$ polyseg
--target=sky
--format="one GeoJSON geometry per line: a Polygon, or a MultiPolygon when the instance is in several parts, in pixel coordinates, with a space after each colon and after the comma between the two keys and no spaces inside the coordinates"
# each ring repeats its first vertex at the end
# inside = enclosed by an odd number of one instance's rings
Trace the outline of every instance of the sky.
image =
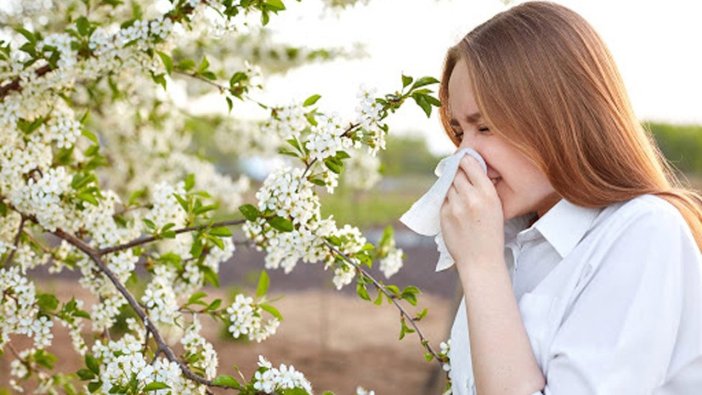
{"type": "MultiPolygon", "coordinates": [[[[475,26],[508,7],[498,0],[373,0],[357,5],[337,14],[325,9],[318,0],[304,0],[300,3],[290,0],[285,2],[288,10],[271,19],[270,26],[283,42],[314,47],[352,47],[357,41],[365,46],[368,57],[313,64],[267,80],[263,97],[267,103],[285,103],[297,98],[301,100],[314,93],[322,94],[321,108],[349,115],[353,114],[358,88],[362,85],[378,88],[378,93],[389,93],[399,88],[401,73],[413,76],[439,76],[446,50],[475,26]]],[[[584,16],[602,37],[612,53],[622,75],[636,114],[641,120],[654,120],[678,123],[702,123],[702,23],[698,20],[702,12],[702,2],[676,0],[658,1],[560,0],[556,2],[569,7],[584,16]]],[[[431,150],[437,154],[450,153],[454,148],[442,132],[436,111],[429,120],[414,103],[410,103],[390,118],[391,133],[417,133],[425,137],[431,150]]]]}

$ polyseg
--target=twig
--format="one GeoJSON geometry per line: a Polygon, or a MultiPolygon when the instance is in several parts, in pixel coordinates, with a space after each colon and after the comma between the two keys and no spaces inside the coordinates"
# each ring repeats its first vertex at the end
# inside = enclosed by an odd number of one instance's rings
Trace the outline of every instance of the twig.
{"type": "Polygon", "coordinates": [[[420,338],[421,344],[426,348],[428,352],[432,354],[439,364],[443,364],[442,359],[433,349],[421,330],[415,322],[414,318],[411,316],[397,300],[395,296],[381,283],[377,280],[359,265],[339,250],[325,239],[324,242],[332,251],[342,257],[347,262],[352,265],[364,275],[371,280],[376,288],[387,296],[398,309],[401,315],[407,319],[410,323],[420,338]]]}
{"type": "MultiPolygon", "coordinates": [[[[140,238],[124,244],[100,249],[96,251],[97,255],[100,256],[110,253],[127,249],[158,240],[162,240],[162,237],[150,236],[148,237],[140,238]]],[[[175,230],[173,231],[177,234],[204,229],[210,227],[231,226],[240,225],[246,222],[245,218],[240,220],[232,220],[219,222],[208,225],[203,225],[187,227],[175,230]]]]}
{"type": "Polygon", "coordinates": [[[215,87],[222,93],[229,91],[229,87],[219,84],[218,83],[203,77],[195,73],[189,73],[184,71],[178,70],[173,70],[173,73],[193,78],[208,84],[215,87]]]}

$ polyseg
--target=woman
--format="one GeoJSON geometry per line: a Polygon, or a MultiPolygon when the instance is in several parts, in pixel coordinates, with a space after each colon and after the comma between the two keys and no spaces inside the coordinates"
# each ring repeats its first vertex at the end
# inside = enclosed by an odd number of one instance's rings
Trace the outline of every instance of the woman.
{"type": "Polygon", "coordinates": [[[583,18],[571,10],[549,2],[528,2],[502,12],[471,31],[462,41],[448,51],[440,88],[442,124],[456,146],[474,148],[489,166],[486,175],[473,157],[464,157],[441,210],[441,229],[446,245],[456,263],[464,295],[451,331],[451,374],[453,394],[542,394],[565,395],[592,394],[702,394],[702,197],[683,188],[651,138],[636,119],[613,59],[599,36],[583,18]]]}

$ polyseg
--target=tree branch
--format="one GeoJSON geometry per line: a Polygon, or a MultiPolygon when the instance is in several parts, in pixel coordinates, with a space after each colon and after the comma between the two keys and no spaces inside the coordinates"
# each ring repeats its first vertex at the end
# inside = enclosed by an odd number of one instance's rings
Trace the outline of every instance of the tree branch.
{"type": "MultiPolygon", "coordinates": [[[[154,236],[147,236],[149,237],[140,238],[124,244],[105,248],[97,250],[96,253],[100,256],[110,253],[128,249],[140,245],[159,240],[163,240],[163,238],[154,236]]],[[[201,225],[182,228],[174,231],[177,234],[204,229],[210,227],[231,226],[240,225],[246,222],[245,218],[240,220],[231,220],[219,222],[208,225],[201,225]]]]}
{"type": "Polygon", "coordinates": [[[326,240],[324,240],[325,245],[338,255],[342,257],[345,261],[353,266],[372,281],[375,287],[386,295],[398,309],[401,315],[407,319],[410,323],[420,338],[421,343],[430,354],[441,364],[443,363],[441,357],[433,349],[421,330],[415,322],[414,318],[411,316],[397,300],[395,296],[381,283],[377,280],[363,268],[358,264],[352,260],[346,255],[340,251],[333,245],[326,240]]]}
{"type": "Polygon", "coordinates": [[[211,381],[192,372],[187,365],[176,356],[173,351],[164,340],[158,329],[147,316],[134,297],[119,280],[116,276],[107,266],[102,260],[99,252],[87,244],[82,240],[66,232],[61,229],[57,229],[54,233],[56,236],[70,243],[90,257],[100,270],[112,283],[127,301],[130,306],[141,320],[146,328],[152,335],[158,346],[156,353],[163,352],[166,357],[169,361],[177,363],[184,375],[189,379],[203,385],[214,387],[229,388],[225,386],[216,385],[211,381]]]}

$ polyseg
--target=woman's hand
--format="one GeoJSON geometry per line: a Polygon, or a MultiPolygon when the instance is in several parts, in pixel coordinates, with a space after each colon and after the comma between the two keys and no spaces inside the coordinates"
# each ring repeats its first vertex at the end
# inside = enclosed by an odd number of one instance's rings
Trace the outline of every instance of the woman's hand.
{"type": "Polygon", "coordinates": [[[442,234],[448,250],[455,261],[459,272],[465,272],[466,268],[476,264],[496,262],[502,262],[504,258],[504,220],[501,202],[494,186],[475,158],[466,155],[461,160],[458,170],[441,209],[440,216],[442,234]]]}

